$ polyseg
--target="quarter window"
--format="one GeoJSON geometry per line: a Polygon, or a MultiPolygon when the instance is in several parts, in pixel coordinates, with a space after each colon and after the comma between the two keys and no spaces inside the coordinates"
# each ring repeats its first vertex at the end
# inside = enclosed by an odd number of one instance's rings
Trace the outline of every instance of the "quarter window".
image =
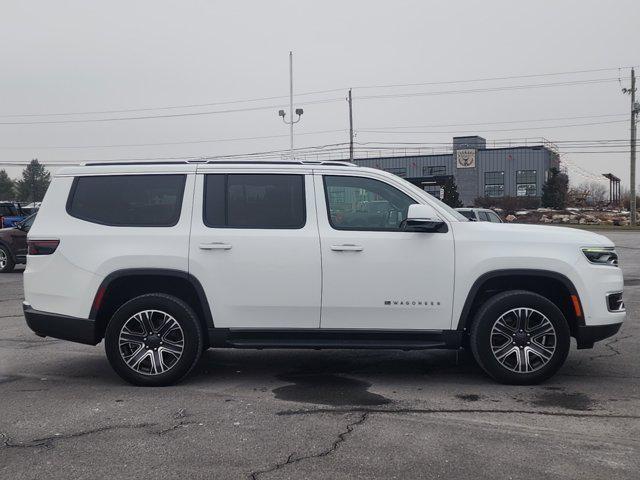
{"type": "Polygon", "coordinates": [[[338,230],[395,231],[399,231],[403,220],[406,219],[409,205],[417,203],[412,198],[395,188],[383,182],[365,177],[345,176],[324,176],[324,182],[329,221],[332,227],[338,230]]]}
{"type": "Polygon", "coordinates": [[[229,228],[288,229],[298,229],[303,227],[306,222],[304,183],[304,175],[268,174],[210,174],[205,176],[204,222],[208,227],[229,228]]]}
{"type": "Polygon", "coordinates": [[[537,174],[536,170],[520,170],[516,172],[516,196],[537,196],[537,174]]]}
{"type": "Polygon", "coordinates": [[[485,197],[500,197],[504,196],[504,171],[496,171],[494,172],[485,172],[485,197]]]}
{"type": "Polygon", "coordinates": [[[67,211],[71,216],[94,223],[113,226],[167,227],[176,225],[179,220],[185,183],[185,175],[117,175],[76,177],[67,202],[67,211]]]}

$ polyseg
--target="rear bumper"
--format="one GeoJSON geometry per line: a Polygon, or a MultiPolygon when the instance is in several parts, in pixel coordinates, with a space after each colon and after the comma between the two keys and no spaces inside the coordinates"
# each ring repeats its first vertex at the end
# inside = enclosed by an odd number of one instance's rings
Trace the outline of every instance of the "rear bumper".
{"type": "Polygon", "coordinates": [[[85,344],[94,345],[98,344],[101,340],[96,333],[95,320],[78,318],[69,316],[39,311],[32,308],[26,301],[23,305],[23,310],[27,325],[38,335],[43,337],[48,336],[56,338],[85,344]]]}
{"type": "Polygon", "coordinates": [[[618,332],[622,324],[623,323],[617,323],[613,324],[588,326],[578,326],[576,332],[577,348],[580,349],[593,348],[595,342],[599,341],[612,336],[618,332]]]}

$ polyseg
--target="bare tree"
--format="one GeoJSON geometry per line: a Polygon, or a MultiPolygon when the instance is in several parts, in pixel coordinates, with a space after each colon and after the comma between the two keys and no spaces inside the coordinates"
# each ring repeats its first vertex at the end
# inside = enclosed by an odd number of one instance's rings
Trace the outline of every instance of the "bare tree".
{"type": "Polygon", "coordinates": [[[605,204],[608,200],[608,189],[603,183],[591,180],[582,183],[575,189],[583,194],[586,200],[587,204],[594,205],[600,205],[605,204]]]}

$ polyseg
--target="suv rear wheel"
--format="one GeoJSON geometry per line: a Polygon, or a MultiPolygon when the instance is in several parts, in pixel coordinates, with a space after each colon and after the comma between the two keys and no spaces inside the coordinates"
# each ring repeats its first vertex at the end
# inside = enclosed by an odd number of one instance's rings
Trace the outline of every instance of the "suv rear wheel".
{"type": "Polygon", "coordinates": [[[565,317],[555,304],[538,294],[523,290],[500,293],[489,299],[478,311],[471,329],[470,345],[475,358],[484,371],[499,382],[511,384],[535,384],[550,378],[562,365],[566,359],[570,345],[570,331],[565,317]]]}
{"type": "Polygon", "coordinates": [[[132,384],[146,386],[165,386],[175,383],[187,375],[195,365],[200,357],[203,349],[203,335],[201,326],[193,310],[181,300],[175,297],[158,293],[140,296],[128,301],[117,310],[108,325],[105,334],[105,348],[110,364],[121,377],[132,384]]]}

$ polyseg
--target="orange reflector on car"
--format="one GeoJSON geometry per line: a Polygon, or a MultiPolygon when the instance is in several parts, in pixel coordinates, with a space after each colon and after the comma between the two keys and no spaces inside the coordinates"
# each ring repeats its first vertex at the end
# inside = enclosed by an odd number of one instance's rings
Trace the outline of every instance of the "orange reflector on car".
{"type": "Polygon", "coordinates": [[[581,308],[580,301],[577,295],[571,295],[571,298],[573,305],[576,317],[582,317],[582,312],[581,308]]]}

